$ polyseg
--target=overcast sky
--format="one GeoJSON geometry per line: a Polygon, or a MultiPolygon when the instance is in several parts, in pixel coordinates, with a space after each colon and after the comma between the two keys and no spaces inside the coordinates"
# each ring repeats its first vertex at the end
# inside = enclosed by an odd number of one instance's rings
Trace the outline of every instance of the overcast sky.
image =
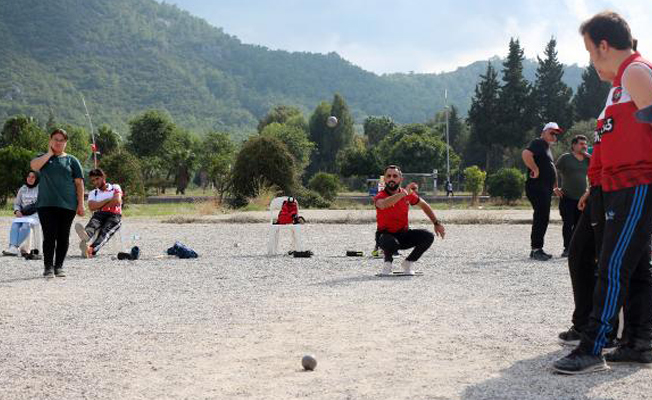
{"type": "Polygon", "coordinates": [[[546,44],[552,36],[557,37],[559,58],[564,63],[585,66],[588,62],[588,54],[578,33],[579,24],[594,13],[608,9],[619,12],[628,20],[634,36],[639,39],[639,51],[652,59],[652,0],[624,0],[616,1],[594,0],[444,0],[180,0],[164,0],[201,18],[248,43],[261,45],[274,49],[323,53],[334,51],[358,66],[377,73],[406,72],[436,72],[449,71],[478,60],[485,60],[495,55],[506,56],[510,36],[519,38],[528,59],[542,54],[546,44]]]}

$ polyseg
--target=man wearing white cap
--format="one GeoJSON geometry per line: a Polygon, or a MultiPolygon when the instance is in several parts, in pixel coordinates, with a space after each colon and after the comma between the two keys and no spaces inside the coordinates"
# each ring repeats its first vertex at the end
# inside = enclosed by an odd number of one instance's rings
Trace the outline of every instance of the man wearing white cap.
{"type": "Polygon", "coordinates": [[[540,261],[548,261],[553,256],[543,251],[544,239],[549,221],[552,194],[557,182],[557,175],[551,151],[549,146],[557,142],[557,136],[563,132],[556,122],[549,122],[544,126],[540,137],[532,140],[528,146],[522,153],[522,158],[529,171],[526,183],[526,195],[534,210],[531,237],[531,247],[530,258],[540,261]]]}

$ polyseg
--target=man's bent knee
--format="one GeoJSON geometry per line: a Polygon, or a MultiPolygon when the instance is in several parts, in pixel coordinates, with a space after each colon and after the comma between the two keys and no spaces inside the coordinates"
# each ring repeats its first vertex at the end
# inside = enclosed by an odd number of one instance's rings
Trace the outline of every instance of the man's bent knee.
{"type": "Polygon", "coordinates": [[[393,235],[385,233],[383,233],[379,235],[378,240],[378,246],[384,249],[389,248],[396,248],[398,247],[398,243],[396,239],[393,235]]]}

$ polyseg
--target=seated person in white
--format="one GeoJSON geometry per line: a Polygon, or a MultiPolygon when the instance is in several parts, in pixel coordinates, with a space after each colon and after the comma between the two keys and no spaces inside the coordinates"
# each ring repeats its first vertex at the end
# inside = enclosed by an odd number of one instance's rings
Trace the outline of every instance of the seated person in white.
{"type": "Polygon", "coordinates": [[[38,224],[38,215],[36,212],[36,202],[38,195],[38,174],[31,170],[26,177],[26,183],[18,191],[13,206],[14,214],[16,217],[11,226],[10,233],[9,248],[1,253],[7,256],[18,256],[21,252],[20,247],[29,236],[31,224],[38,224]]]}
{"type": "Polygon", "coordinates": [[[81,240],[80,244],[80,248],[83,257],[90,258],[97,254],[101,247],[105,245],[114,234],[120,229],[122,212],[121,208],[122,204],[122,191],[119,185],[106,182],[106,177],[104,172],[100,168],[89,171],[89,177],[95,189],[89,192],[88,197],[88,205],[93,214],[89,222],[85,227],[79,222],[75,224],[75,229],[81,240]],[[88,242],[97,234],[95,239],[89,246],[88,242]]]}

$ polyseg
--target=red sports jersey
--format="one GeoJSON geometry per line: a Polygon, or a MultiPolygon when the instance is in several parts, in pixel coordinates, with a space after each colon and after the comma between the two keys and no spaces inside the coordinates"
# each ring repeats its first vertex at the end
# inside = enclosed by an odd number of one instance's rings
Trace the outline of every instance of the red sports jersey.
{"type": "Polygon", "coordinates": [[[635,53],[623,62],[619,69],[608,97],[606,107],[600,116],[596,133],[600,138],[601,145],[600,154],[600,160],[602,165],[601,178],[601,184],[604,191],[608,192],[641,185],[652,184],[652,125],[640,123],[635,120],[634,114],[638,109],[630,95],[621,84],[622,77],[626,69],[634,63],[645,66],[652,72],[652,64],[641,57],[639,53],[635,53]]]}
{"type": "MultiPolygon", "coordinates": [[[[377,217],[377,230],[391,233],[395,233],[400,231],[404,231],[408,229],[408,218],[409,206],[419,204],[420,198],[413,191],[413,193],[401,199],[391,207],[383,209],[382,210],[376,207],[377,217]]],[[[379,200],[392,196],[385,190],[383,190],[374,197],[374,204],[379,200]]]]}
{"type": "Polygon", "coordinates": [[[591,156],[587,173],[589,181],[589,185],[592,187],[601,185],[601,171],[602,167],[601,160],[601,148],[600,135],[599,133],[602,128],[602,119],[598,119],[596,124],[596,128],[594,134],[594,139],[593,148],[591,156]]]}

